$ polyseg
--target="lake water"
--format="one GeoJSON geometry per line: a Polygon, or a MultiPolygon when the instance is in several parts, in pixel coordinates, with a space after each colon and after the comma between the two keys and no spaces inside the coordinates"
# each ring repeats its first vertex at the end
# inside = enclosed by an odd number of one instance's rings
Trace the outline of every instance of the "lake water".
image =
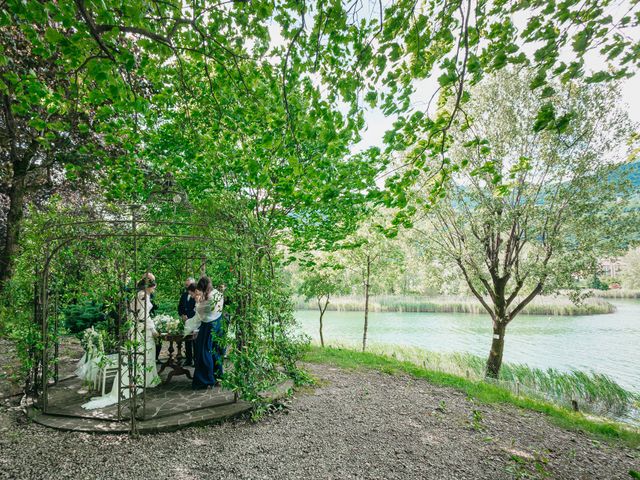
{"type": "MultiPolygon", "coordinates": [[[[640,300],[612,300],[618,311],[612,314],[576,316],[554,316],[520,315],[508,326],[505,343],[504,362],[521,363],[540,368],[552,367],[562,370],[576,369],[607,374],[621,385],[633,391],[640,392],[640,300]]],[[[387,312],[383,313],[370,313],[368,342],[412,346],[436,352],[467,352],[485,357],[488,353],[492,335],[491,322],[488,315],[459,314],[455,313],[408,313],[387,312]]],[[[324,342],[349,343],[361,342],[364,316],[363,312],[345,312],[327,311],[324,318],[324,342]]],[[[297,311],[296,316],[304,332],[318,341],[318,311],[297,311]]]]}

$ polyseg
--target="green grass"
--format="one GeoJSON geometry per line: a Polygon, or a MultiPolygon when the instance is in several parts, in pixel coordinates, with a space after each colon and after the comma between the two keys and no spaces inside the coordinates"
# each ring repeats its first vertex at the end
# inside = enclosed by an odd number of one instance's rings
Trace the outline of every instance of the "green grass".
{"type": "MultiPolygon", "coordinates": [[[[592,372],[588,373],[577,370],[565,372],[550,368],[544,370],[521,364],[504,363],[501,369],[498,382],[504,387],[513,391],[517,390],[530,396],[536,396],[564,406],[571,406],[572,399],[577,401],[580,408],[594,414],[618,417],[624,416],[639,399],[637,395],[623,388],[607,375],[592,372]]],[[[466,354],[461,356],[461,364],[472,370],[475,379],[483,379],[486,360],[477,356],[466,354]]]]}
{"type": "MultiPolygon", "coordinates": [[[[379,312],[461,313],[481,314],[486,313],[476,298],[464,297],[432,297],[383,295],[370,297],[370,311],[379,312]]],[[[616,307],[604,300],[591,298],[577,305],[564,297],[538,297],[523,310],[523,314],[546,315],[556,316],[569,315],[605,314],[614,312],[616,307]]],[[[328,310],[347,311],[364,311],[364,299],[360,296],[344,296],[332,298],[328,306],[328,310]]],[[[296,301],[296,308],[301,309],[316,310],[317,306],[311,301],[305,301],[299,296],[296,301]]]]}
{"type": "Polygon", "coordinates": [[[634,448],[640,446],[640,430],[609,421],[591,419],[580,413],[571,411],[544,401],[524,396],[517,396],[508,389],[486,382],[467,379],[460,376],[427,369],[408,361],[403,361],[383,355],[367,352],[363,353],[350,349],[310,346],[303,357],[306,362],[328,364],[346,369],[358,369],[363,368],[376,370],[393,375],[400,374],[407,374],[417,378],[426,380],[433,384],[457,389],[464,392],[474,399],[487,404],[504,403],[545,414],[555,423],[564,428],[585,432],[603,439],[618,440],[634,448]]]}
{"type": "MultiPolygon", "coordinates": [[[[630,423],[639,421],[632,416],[640,407],[640,396],[623,388],[608,376],[602,374],[577,371],[562,372],[551,368],[544,370],[521,364],[513,364],[505,362],[502,366],[499,379],[493,382],[512,392],[547,401],[568,408],[572,408],[572,401],[577,401],[580,410],[594,415],[605,416],[617,421],[624,420],[630,423]]],[[[367,347],[371,353],[382,355],[402,361],[407,361],[428,370],[451,374],[475,381],[484,380],[486,358],[467,353],[442,353],[429,351],[418,347],[373,343],[367,347]]],[[[343,342],[339,343],[331,342],[330,346],[354,350],[359,350],[359,345],[343,342]]]]}

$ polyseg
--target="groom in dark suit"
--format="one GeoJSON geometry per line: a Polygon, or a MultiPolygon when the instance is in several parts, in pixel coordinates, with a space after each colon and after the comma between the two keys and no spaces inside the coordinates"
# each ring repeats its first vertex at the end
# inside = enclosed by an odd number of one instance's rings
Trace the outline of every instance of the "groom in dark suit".
{"type": "MultiPolygon", "coordinates": [[[[192,292],[195,292],[195,278],[189,277],[185,282],[185,289],[181,295],[178,307],[178,315],[184,320],[191,318],[195,315],[195,300],[192,295],[192,292]]],[[[193,366],[193,340],[189,339],[185,341],[185,354],[186,356],[184,366],[193,366]]]]}

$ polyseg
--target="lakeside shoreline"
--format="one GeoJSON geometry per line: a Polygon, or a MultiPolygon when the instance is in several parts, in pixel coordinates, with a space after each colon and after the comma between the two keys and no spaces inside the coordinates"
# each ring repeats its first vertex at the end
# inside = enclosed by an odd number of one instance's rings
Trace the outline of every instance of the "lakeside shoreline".
{"type": "MultiPolygon", "coordinates": [[[[462,296],[421,296],[399,295],[380,295],[369,297],[369,312],[440,313],[456,313],[483,314],[487,313],[475,298],[462,296]]],[[[538,297],[526,307],[521,314],[526,315],[571,316],[603,314],[616,313],[616,306],[600,297],[589,298],[577,305],[566,297],[538,297]]],[[[356,311],[364,311],[364,299],[360,296],[338,296],[330,299],[327,310],[343,312],[356,311]]],[[[319,310],[313,299],[306,301],[298,296],[295,300],[295,309],[300,310],[319,310]]]]}
{"type": "MultiPolygon", "coordinates": [[[[521,394],[550,403],[564,409],[572,409],[574,400],[582,412],[635,428],[640,430],[640,393],[623,387],[606,374],[576,369],[565,371],[554,368],[541,369],[525,364],[504,362],[499,380],[488,382],[484,374],[485,358],[467,352],[445,353],[432,351],[417,347],[378,343],[368,345],[366,354],[378,356],[401,363],[408,363],[420,368],[446,375],[452,375],[471,382],[480,382],[492,385],[516,395],[521,394]]],[[[360,354],[361,347],[354,343],[330,341],[326,343],[324,349],[333,350],[343,350],[360,354]]],[[[323,351],[322,347],[314,340],[309,347],[314,350],[323,351]]]]}
{"type": "Polygon", "coordinates": [[[322,347],[315,345],[310,345],[304,357],[307,362],[331,365],[341,368],[356,370],[363,369],[376,370],[391,375],[406,374],[418,379],[424,379],[436,386],[452,387],[485,404],[509,404],[532,411],[543,413],[558,425],[568,429],[586,432],[599,437],[611,440],[619,440],[634,448],[640,447],[640,428],[636,425],[622,422],[606,417],[596,416],[583,412],[577,412],[546,400],[529,396],[520,392],[516,393],[502,386],[484,381],[465,378],[459,375],[433,370],[410,361],[404,360],[384,354],[358,351],[348,348],[332,347],[322,347]]]}

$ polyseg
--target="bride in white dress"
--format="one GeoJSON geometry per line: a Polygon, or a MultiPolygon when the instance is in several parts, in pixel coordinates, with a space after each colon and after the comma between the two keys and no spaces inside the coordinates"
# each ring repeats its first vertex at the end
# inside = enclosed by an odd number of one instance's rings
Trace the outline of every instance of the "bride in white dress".
{"type": "MultiPolygon", "coordinates": [[[[133,328],[137,329],[137,338],[143,338],[146,351],[146,366],[143,362],[143,352],[138,353],[137,379],[136,383],[138,387],[153,388],[161,383],[157,371],[155,361],[155,342],[154,338],[157,334],[155,324],[150,315],[152,306],[150,297],[156,287],[155,279],[145,276],[137,285],[137,292],[135,296],[129,303],[129,319],[133,324],[129,332],[131,340],[134,336],[133,328]],[[143,371],[146,378],[142,377],[143,371]]],[[[90,410],[110,406],[118,403],[118,378],[116,377],[110,392],[104,396],[94,397],[88,402],[82,405],[82,408],[90,410]]],[[[120,374],[120,384],[124,386],[130,383],[125,350],[122,352],[125,357],[120,374]]],[[[130,392],[126,388],[122,390],[122,399],[129,398],[130,392]]]]}

